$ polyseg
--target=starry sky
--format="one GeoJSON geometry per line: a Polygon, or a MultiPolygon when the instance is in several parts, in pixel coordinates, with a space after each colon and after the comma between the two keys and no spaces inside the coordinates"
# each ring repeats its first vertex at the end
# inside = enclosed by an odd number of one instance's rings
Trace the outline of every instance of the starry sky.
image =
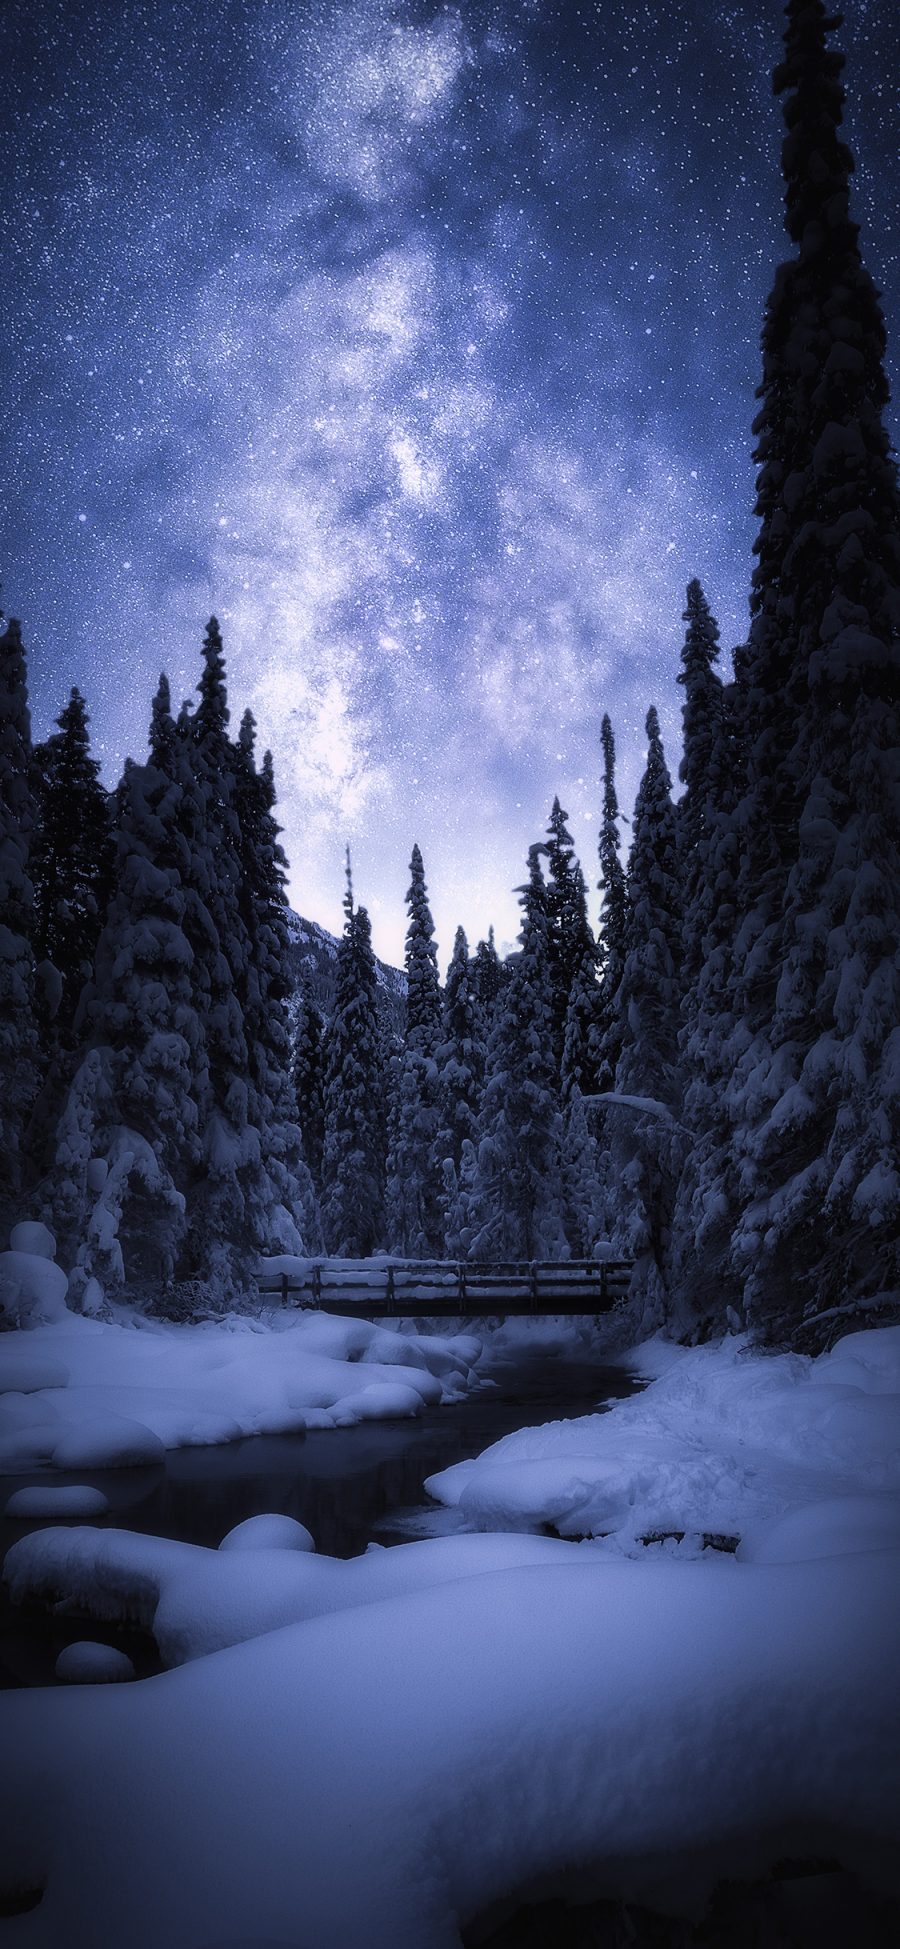
{"type": "MultiPolygon", "coordinates": [[[[6,110],[2,228],[3,604],[24,619],[36,735],[46,735],[73,682],[88,694],[96,749],[111,785],[126,753],[143,756],[151,690],[166,667],[177,699],[194,688],[205,618],[215,610],[224,628],[234,716],[250,705],[274,754],[294,905],[338,930],[345,841],[382,955],[401,958],[410,846],[421,843],[443,954],[457,924],[513,942],[525,853],[559,791],[592,887],[597,879],[601,712],[610,710],[619,745],[621,799],[630,808],[643,761],[645,708],[658,704],[673,771],[677,769],[680,694],[676,686],[686,580],[699,573],[730,649],[744,634],[754,524],[750,428],[762,306],[782,244],[779,111],[769,81],[782,33],[779,0],[460,0],[218,0],[6,0],[0,19],[6,110]]],[[[900,257],[891,225],[900,200],[900,136],[892,7],[847,0],[848,132],[858,160],[855,210],[891,328],[900,318],[900,257]]]]}

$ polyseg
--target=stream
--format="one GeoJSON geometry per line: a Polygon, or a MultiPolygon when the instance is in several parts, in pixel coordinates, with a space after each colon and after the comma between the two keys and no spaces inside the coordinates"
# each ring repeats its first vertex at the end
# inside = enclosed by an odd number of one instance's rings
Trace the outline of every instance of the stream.
{"type": "MultiPolygon", "coordinates": [[[[361,1423],[355,1427],[280,1436],[263,1434],[224,1445],[171,1449],[159,1467],[66,1473],[45,1471],[0,1478],[0,1510],[14,1489],[34,1483],[85,1483],[103,1489],[110,1513],[93,1520],[101,1527],[127,1528],[215,1548],[234,1525],[258,1513],[287,1514],[307,1525],[321,1553],[347,1558],[362,1553],[371,1541],[388,1546],[462,1527],[458,1516],[428,1501],[422,1484],[432,1473],[476,1454],[515,1429],[590,1413],[635,1392],[640,1383],[622,1369],[556,1357],[543,1351],[540,1356],[500,1358],[482,1370],[488,1384],[460,1403],[430,1409],[414,1420],[361,1423]]],[[[152,1638],[72,1614],[58,1616],[10,1605],[4,1586],[0,1595],[0,1688],[53,1684],[55,1661],[63,1647],[84,1638],[118,1645],[130,1654],[139,1677],[161,1670],[152,1638]]],[[[48,1526],[57,1519],[16,1521],[0,1515],[0,1557],[20,1535],[48,1526]]]]}

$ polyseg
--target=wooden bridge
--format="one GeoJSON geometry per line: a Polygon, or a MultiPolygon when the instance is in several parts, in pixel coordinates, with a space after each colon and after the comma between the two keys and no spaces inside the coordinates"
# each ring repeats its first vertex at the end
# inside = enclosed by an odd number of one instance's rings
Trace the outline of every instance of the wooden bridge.
{"type": "Polygon", "coordinates": [[[627,1291],[633,1262],[620,1260],[500,1263],[479,1263],[322,1259],[284,1264],[277,1259],[263,1264],[259,1277],[261,1291],[280,1295],[283,1302],[343,1316],[388,1317],[419,1315],[431,1317],[564,1315],[582,1317],[608,1312],[627,1291]]]}

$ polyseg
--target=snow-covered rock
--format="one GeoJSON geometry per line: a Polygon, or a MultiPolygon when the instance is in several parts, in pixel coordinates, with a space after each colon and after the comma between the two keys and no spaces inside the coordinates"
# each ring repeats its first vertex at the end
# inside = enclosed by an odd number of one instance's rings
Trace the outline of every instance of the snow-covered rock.
{"type": "MultiPolygon", "coordinates": [[[[66,1313],[67,1274],[43,1252],[10,1249],[0,1254],[0,1314],[6,1327],[30,1327],[49,1324],[64,1318],[66,1313]]],[[[16,1234],[23,1229],[30,1231],[36,1228],[15,1227],[16,1234]]]]}
{"type": "Polygon", "coordinates": [[[13,1226],[10,1235],[10,1248],[15,1251],[54,1261],[56,1253],[56,1238],[50,1229],[43,1223],[34,1221],[22,1221],[13,1226]]]}
{"type": "Polygon", "coordinates": [[[56,1660],[55,1671],[57,1678],[68,1683],[85,1684],[122,1682],[134,1678],[134,1667],[130,1658],[118,1649],[101,1643],[82,1641],[66,1647],[56,1660]]]}
{"type": "Polygon", "coordinates": [[[141,1423],[113,1413],[101,1412],[81,1419],[55,1443],[50,1459],[56,1468],[68,1470],[114,1468],[152,1465],[161,1462],[165,1453],[165,1445],[158,1435],[141,1423]]]}
{"type": "Polygon", "coordinates": [[[40,1484],[15,1490],[6,1502],[5,1516],[18,1520],[65,1518],[79,1519],[107,1513],[110,1505],[107,1496],[98,1488],[87,1485],[70,1485],[40,1484]]]}
{"type": "Polygon", "coordinates": [[[264,1550],[282,1550],[308,1553],[315,1551],[315,1542],[309,1530],[297,1520],[289,1516],[275,1513],[259,1514],[244,1520],[227,1533],[218,1546],[220,1552],[256,1552],[264,1550]]]}

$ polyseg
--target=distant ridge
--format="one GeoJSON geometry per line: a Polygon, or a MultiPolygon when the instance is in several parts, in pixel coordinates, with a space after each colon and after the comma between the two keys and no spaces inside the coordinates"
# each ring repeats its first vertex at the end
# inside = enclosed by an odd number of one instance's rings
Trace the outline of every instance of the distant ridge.
{"type": "MultiPolygon", "coordinates": [[[[294,995],[303,986],[326,1021],[331,1019],[335,998],[338,939],[320,925],[288,910],[288,924],[290,943],[289,967],[294,995]]],[[[395,1033],[403,1034],[407,982],[405,973],[376,958],[376,968],[385,1024],[395,1033]]]]}

